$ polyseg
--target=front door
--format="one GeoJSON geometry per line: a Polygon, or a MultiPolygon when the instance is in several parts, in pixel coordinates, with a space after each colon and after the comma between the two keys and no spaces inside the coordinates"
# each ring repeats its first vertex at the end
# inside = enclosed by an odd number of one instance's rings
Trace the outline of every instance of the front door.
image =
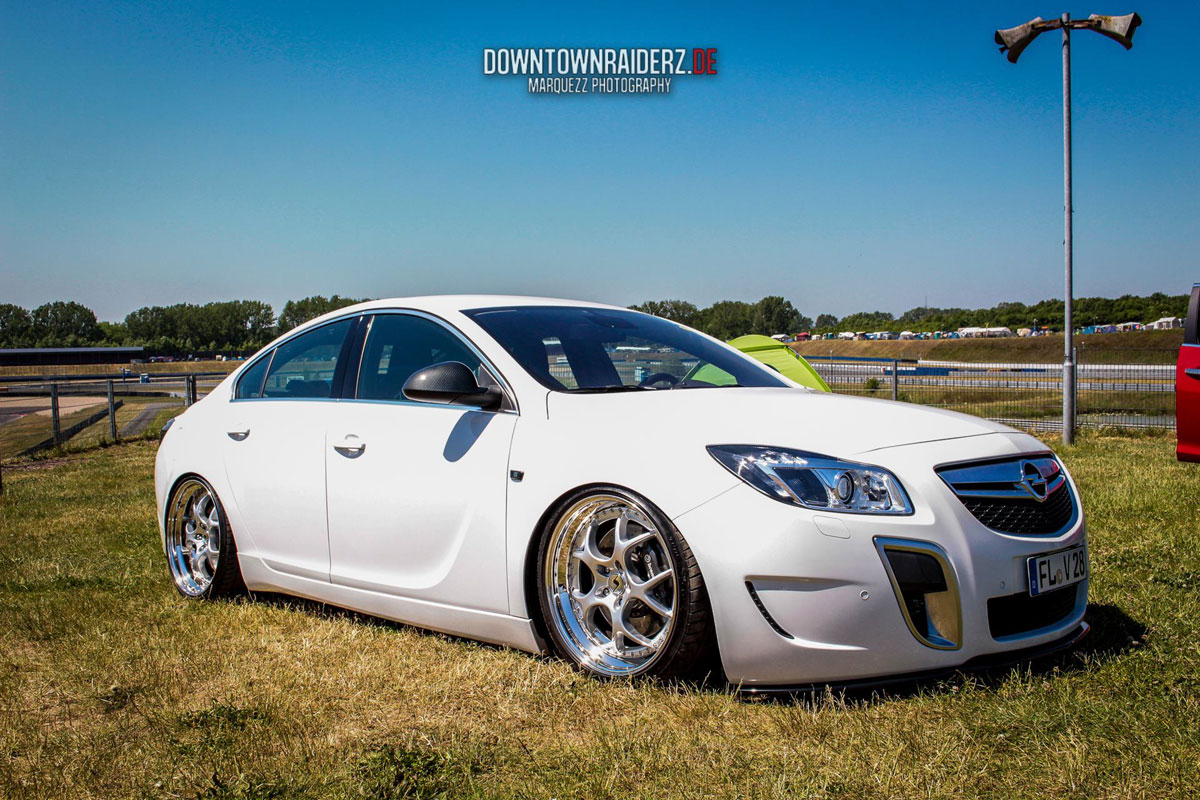
{"type": "Polygon", "coordinates": [[[370,320],[356,383],[355,399],[338,403],[327,430],[326,460],[331,580],[336,584],[471,609],[508,613],[505,525],[509,449],[517,416],[512,410],[491,411],[408,401],[402,395],[403,384],[413,372],[438,362],[457,361],[467,364],[482,381],[493,380],[480,358],[458,333],[436,320],[413,313],[381,313],[370,320]]]}

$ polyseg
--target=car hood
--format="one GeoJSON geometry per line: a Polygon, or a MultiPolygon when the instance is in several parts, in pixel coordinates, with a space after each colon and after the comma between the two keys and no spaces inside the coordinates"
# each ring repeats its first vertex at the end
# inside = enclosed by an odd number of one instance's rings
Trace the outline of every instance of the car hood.
{"type": "Polygon", "coordinates": [[[984,419],[928,406],[789,388],[730,388],[665,390],[603,394],[550,393],[546,409],[551,422],[587,426],[596,434],[621,438],[627,442],[648,441],[696,442],[703,444],[757,444],[802,449],[827,455],[845,457],[890,447],[997,433],[1017,433],[1013,429],[984,419]]]}

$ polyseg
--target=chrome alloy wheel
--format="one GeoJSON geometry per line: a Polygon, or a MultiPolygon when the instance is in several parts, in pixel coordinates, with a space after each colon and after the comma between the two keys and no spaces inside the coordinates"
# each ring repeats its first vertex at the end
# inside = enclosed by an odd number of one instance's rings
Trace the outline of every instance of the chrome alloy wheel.
{"type": "Polygon", "coordinates": [[[221,539],[221,524],[220,512],[214,491],[200,479],[185,480],[176,490],[170,505],[165,527],[167,556],[173,578],[180,591],[187,596],[196,597],[203,596],[211,585],[219,563],[221,539]]]}
{"type": "Polygon", "coordinates": [[[603,676],[633,675],[647,670],[662,653],[673,631],[678,603],[676,568],[664,536],[641,508],[626,499],[610,495],[594,495],[580,500],[561,516],[553,532],[546,557],[544,583],[553,624],[576,662],[603,676]]]}

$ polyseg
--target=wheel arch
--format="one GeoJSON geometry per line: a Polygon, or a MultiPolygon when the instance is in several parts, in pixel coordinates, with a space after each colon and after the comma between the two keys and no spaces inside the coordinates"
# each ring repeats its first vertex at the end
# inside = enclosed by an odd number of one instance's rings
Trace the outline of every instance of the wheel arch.
{"type": "MultiPolygon", "coordinates": [[[[526,543],[522,569],[522,596],[527,614],[532,623],[542,654],[551,653],[546,622],[542,617],[537,591],[538,557],[541,541],[547,527],[553,520],[555,512],[571,498],[590,491],[621,491],[650,506],[668,522],[686,543],[686,538],[674,521],[661,507],[650,498],[639,492],[620,483],[611,481],[595,481],[575,486],[562,492],[549,503],[540,515],[526,543]]],[[[719,641],[715,634],[715,617],[712,613],[710,595],[706,601],[709,606],[709,615],[714,624],[712,647],[719,660],[719,641]]]]}

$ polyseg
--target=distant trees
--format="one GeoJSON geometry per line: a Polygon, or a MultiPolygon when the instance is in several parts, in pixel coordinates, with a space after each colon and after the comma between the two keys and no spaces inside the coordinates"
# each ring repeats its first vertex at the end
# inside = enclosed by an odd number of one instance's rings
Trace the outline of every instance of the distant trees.
{"type": "Polygon", "coordinates": [[[689,326],[692,326],[699,308],[690,302],[679,300],[664,300],[662,301],[648,301],[639,305],[632,306],[633,309],[689,326]]]}
{"type": "Polygon", "coordinates": [[[846,330],[878,331],[894,327],[896,321],[894,316],[888,312],[878,311],[871,312],[857,312],[846,316],[839,321],[838,326],[846,330]]]}
{"type": "Polygon", "coordinates": [[[38,307],[30,311],[12,304],[0,304],[0,347],[13,348],[26,347],[83,346],[93,343],[102,336],[95,314],[88,308],[76,302],[55,301],[38,307]]]}
{"type": "MultiPolygon", "coordinates": [[[[271,306],[256,299],[143,307],[129,313],[122,322],[99,322],[91,308],[72,301],[54,301],[29,310],[13,304],[0,304],[0,348],[118,345],[142,345],[155,354],[172,355],[223,352],[253,352],[276,336],[320,315],[361,301],[335,295],[310,297],[286,302],[277,319],[271,306]]],[[[982,309],[916,307],[896,316],[884,311],[861,311],[840,318],[824,312],[812,320],[782,296],[767,296],[755,303],[732,300],[719,301],[703,309],[685,300],[647,301],[631,308],[685,324],[725,340],[750,333],[771,335],[815,332],[899,330],[928,331],[957,329],[968,326],[1005,326],[1014,330],[1035,324],[1061,330],[1063,322],[1063,301],[1047,299],[1034,304],[1006,302],[982,309]]],[[[1151,322],[1163,317],[1185,315],[1188,296],[1157,293],[1145,297],[1126,295],[1116,298],[1078,298],[1075,302],[1075,321],[1078,326],[1127,322],[1151,322]]]]}
{"type": "Polygon", "coordinates": [[[39,346],[80,346],[85,345],[97,339],[99,334],[98,322],[94,312],[90,309],[76,302],[54,301],[35,308],[31,313],[32,334],[39,346]]]}
{"type": "MultiPolygon", "coordinates": [[[[896,316],[884,311],[860,311],[841,318],[822,312],[814,320],[798,312],[790,302],[780,296],[768,296],[756,303],[721,301],[699,310],[684,301],[647,301],[632,308],[689,324],[709,334],[726,340],[746,333],[773,334],[793,334],[803,331],[818,333],[845,331],[911,330],[918,331],[956,330],[968,326],[1005,326],[1015,330],[1036,325],[1062,330],[1064,315],[1063,300],[1044,300],[1031,305],[1018,302],[1003,302],[991,307],[981,309],[917,307],[896,316]],[[686,319],[672,313],[680,306],[690,309],[686,319]]],[[[1148,323],[1163,317],[1185,315],[1188,296],[1157,293],[1145,297],[1126,295],[1116,298],[1076,298],[1074,309],[1074,321],[1077,326],[1130,322],[1148,323]]]]}
{"type": "Polygon", "coordinates": [[[754,308],[752,304],[739,301],[720,301],[697,313],[694,319],[695,327],[715,337],[725,340],[731,339],[754,331],[755,319],[754,308]]]}
{"type": "Polygon", "coordinates": [[[753,326],[754,332],[769,331],[768,335],[779,333],[794,333],[811,328],[812,320],[799,313],[789,301],[780,296],[768,296],[760,300],[754,307],[753,326]]]}
{"type": "Polygon", "coordinates": [[[678,300],[647,301],[630,308],[697,328],[715,337],[727,340],[749,333],[767,332],[768,334],[806,330],[812,326],[812,320],[798,312],[791,302],[780,296],[768,296],[754,304],[740,301],[720,301],[702,310],[690,302],[678,300]]]}
{"type": "Polygon", "coordinates": [[[322,314],[361,301],[335,295],[331,297],[315,296],[287,302],[278,318],[270,304],[255,300],[233,300],[201,304],[183,303],[166,306],[146,306],[129,313],[122,322],[99,322],[92,310],[76,302],[53,301],[30,311],[13,304],[0,304],[0,348],[36,347],[141,345],[156,354],[182,356],[196,353],[251,352],[260,348],[281,333],[322,314]]]}
{"type": "MultiPolygon", "coordinates": [[[[226,301],[197,305],[184,303],[170,306],[150,306],[141,308],[127,315],[124,322],[124,337],[127,342],[146,345],[160,352],[178,355],[199,351],[248,351],[257,349],[275,336],[275,320],[273,310],[269,304],[259,301],[226,301]]],[[[120,335],[119,329],[113,328],[111,333],[120,335]]]]}
{"type": "Polygon", "coordinates": [[[278,328],[280,333],[286,332],[310,320],[329,312],[364,301],[359,299],[345,298],[335,294],[330,297],[318,296],[312,296],[294,301],[290,300],[286,302],[278,318],[278,328]]]}
{"type": "Polygon", "coordinates": [[[814,325],[814,329],[820,331],[831,330],[837,326],[838,319],[835,315],[825,313],[817,315],[814,325]]]}
{"type": "Polygon", "coordinates": [[[0,304],[0,347],[11,348],[30,346],[32,339],[32,317],[28,310],[13,304],[0,304]]]}

